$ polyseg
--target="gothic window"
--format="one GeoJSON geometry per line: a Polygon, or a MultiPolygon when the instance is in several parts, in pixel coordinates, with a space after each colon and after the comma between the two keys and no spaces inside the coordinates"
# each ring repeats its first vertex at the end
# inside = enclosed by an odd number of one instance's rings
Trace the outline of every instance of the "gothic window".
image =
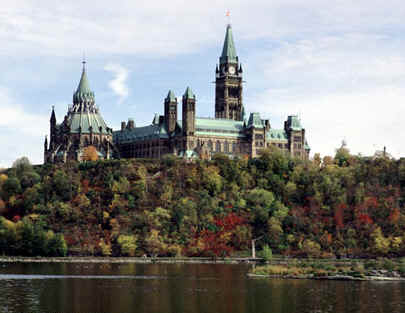
{"type": "Polygon", "coordinates": [[[220,141],[217,141],[216,144],[216,152],[221,152],[221,145],[220,141]]]}
{"type": "Polygon", "coordinates": [[[278,146],[281,150],[282,147],[282,144],[280,144],[282,143],[278,144],[278,146]]]}
{"type": "Polygon", "coordinates": [[[225,141],[224,146],[224,151],[225,153],[229,153],[229,145],[228,141],[225,141]]]}
{"type": "Polygon", "coordinates": [[[236,151],[236,143],[234,143],[236,142],[232,143],[232,152],[235,153],[236,151]]]}
{"type": "Polygon", "coordinates": [[[211,140],[209,140],[208,143],[208,147],[209,151],[213,151],[213,144],[211,140]]]}

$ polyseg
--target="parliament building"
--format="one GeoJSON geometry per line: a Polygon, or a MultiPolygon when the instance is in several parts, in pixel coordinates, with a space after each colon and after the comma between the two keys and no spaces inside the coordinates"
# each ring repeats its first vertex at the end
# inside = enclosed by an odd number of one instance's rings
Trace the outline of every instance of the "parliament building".
{"type": "Polygon", "coordinates": [[[240,156],[256,157],[263,149],[275,146],[295,157],[308,158],[310,150],[305,135],[305,131],[297,115],[288,116],[282,129],[272,128],[269,120],[261,118],[260,113],[252,113],[246,118],[243,100],[243,69],[236,52],[231,26],[228,24],[221,56],[215,71],[215,118],[204,118],[196,117],[196,106],[199,101],[189,86],[179,100],[170,89],[164,101],[164,115],[155,114],[151,124],[137,128],[133,119],[121,123],[121,128],[114,131],[105,123],[95,102],[95,97],[89,86],[85,66],[77,89],[73,96],[73,101],[62,123],[57,124],[53,109],[50,122],[50,142],[45,138],[44,156],[45,162],[65,162],[69,159],[82,161],[84,149],[90,146],[95,148],[100,159],[121,158],[160,158],[165,155],[170,154],[189,159],[198,158],[210,159],[215,153],[227,154],[231,157],[240,156]],[[179,101],[182,108],[182,116],[179,120],[178,109],[179,101]]]}

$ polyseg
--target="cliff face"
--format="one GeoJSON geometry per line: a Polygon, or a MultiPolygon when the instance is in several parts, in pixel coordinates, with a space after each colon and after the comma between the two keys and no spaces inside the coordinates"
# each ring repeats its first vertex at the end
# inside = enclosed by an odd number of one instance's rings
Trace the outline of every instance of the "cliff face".
{"type": "Polygon", "coordinates": [[[220,256],[249,250],[251,239],[261,237],[257,244],[259,251],[262,245],[268,244],[274,252],[292,255],[324,256],[405,255],[405,213],[402,204],[405,182],[405,162],[381,158],[372,159],[355,157],[341,151],[333,158],[325,157],[322,163],[316,156],[312,162],[292,159],[275,150],[264,154],[259,158],[248,160],[229,160],[226,156],[218,155],[211,161],[198,161],[189,164],[172,157],[161,160],[116,160],[33,167],[27,162],[16,162],[14,167],[0,174],[0,250],[0,254],[48,255],[63,255],[63,245],[67,246],[67,254],[84,255],[157,255],[220,256]],[[37,249],[38,244],[46,248],[37,249]]]}

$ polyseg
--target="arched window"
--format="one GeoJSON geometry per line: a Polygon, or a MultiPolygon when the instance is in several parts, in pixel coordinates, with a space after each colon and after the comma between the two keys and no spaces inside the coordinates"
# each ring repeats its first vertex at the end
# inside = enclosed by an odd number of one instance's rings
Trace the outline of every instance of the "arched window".
{"type": "Polygon", "coordinates": [[[235,153],[237,149],[237,146],[235,142],[233,142],[232,145],[232,152],[235,153]]]}
{"type": "Polygon", "coordinates": [[[220,141],[217,141],[216,144],[216,152],[221,152],[221,145],[220,141]]]}
{"type": "Polygon", "coordinates": [[[229,145],[228,141],[225,141],[224,146],[224,151],[225,153],[229,153],[229,145]]]}
{"type": "Polygon", "coordinates": [[[213,144],[211,140],[209,140],[208,143],[208,147],[209,151],[213,151],[213,144]]]}

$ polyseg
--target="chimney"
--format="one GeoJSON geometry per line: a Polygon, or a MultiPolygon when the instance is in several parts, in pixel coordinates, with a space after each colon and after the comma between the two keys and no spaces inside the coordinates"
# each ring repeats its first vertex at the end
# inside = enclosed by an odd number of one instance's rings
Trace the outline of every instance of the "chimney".
{"type": "Polygon", "coordinates": [[[124,131],[126,127],[126,123],[127,122],[123,121],[121,123],[121,131],[124,131]]]}
{"type": "Polygon", "coordinates": [[[269,131],[270,129],[270,123],[268,119],[266,119],[265,122],[265,127],[266,131],[269,131]]]}
{"type": "Polygon", "coordinates": [[[135,126],[134,121],[133,119],[128,119],[128,123],[127,128],[130,129],[134,129],[135,126]]]}

